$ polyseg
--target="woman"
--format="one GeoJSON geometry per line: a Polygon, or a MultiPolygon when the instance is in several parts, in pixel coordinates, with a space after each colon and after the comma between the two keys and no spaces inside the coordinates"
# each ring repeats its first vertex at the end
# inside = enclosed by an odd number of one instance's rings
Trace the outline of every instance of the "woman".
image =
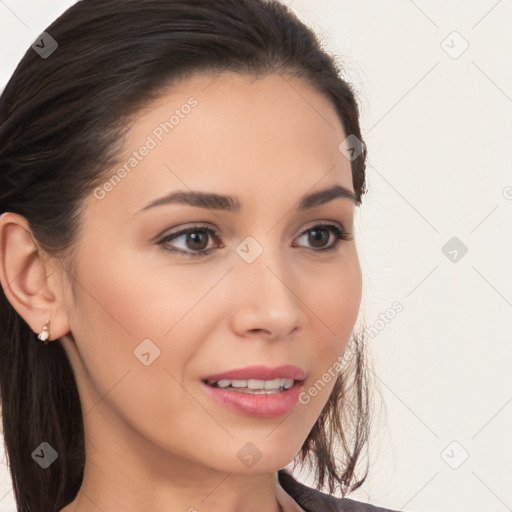
{"type": "Polygon", "coordinates": [[[81,0],[50,25],[23,58],[0,98],[0,203],[1,357],[0,378],[4,435],[18,510],[78,512],[99,511],[250,511],[385,510],[344,497],[363,483],[368,470],[359,468],[369,435],[369,397],[362,336],[353,333],[361,298],[361,274],[353,232],[353,215],[365,192],[365,153],[354,94],[333,60],[321,48],[314,34],[280,3],[261,0],[81,0]],[[285,465],[312,466],[318,489],[302,485],[285,465]]]}

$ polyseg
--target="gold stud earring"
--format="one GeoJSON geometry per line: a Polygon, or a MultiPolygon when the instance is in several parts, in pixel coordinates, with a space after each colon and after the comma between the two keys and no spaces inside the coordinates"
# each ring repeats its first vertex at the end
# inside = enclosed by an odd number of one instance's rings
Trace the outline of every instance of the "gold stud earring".
{"type": "Polygon", "coordinates": [[[49,341],[50,335],[50,331],[49,324],[50,326],[50,321],[48,321],[42,328],[42,329],[38,336],[37,336],[39,340],[43,341],[45,345],[47,345],[49,341]]]}

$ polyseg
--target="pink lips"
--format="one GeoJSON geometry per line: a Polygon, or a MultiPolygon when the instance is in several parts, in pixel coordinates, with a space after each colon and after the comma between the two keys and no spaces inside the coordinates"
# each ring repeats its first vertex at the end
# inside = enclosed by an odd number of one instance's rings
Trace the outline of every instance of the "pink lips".
{"type": "Polygon", "coordinates": [[[202,387],[211,398],[218,403],[240,414],[248,416],[264,418],[273,418],[286,413],[293,409],[297,404],[299,396],[304,387],[305,372],[296,366],[286,365],[272,368],[264,366],[253,366],[207,376],[202,379],[202,387]],[[295,381],[291,388],[276,393],[266,394],[253,394],[240,391],[235,391],[211,386],[206,382],[213,383],[223,379],[238,380],[247,380],[251,379],[264,380],[273,380],[278,378],[294,379],[295,381]]]}
{"type": "Polygon", "coordinates": [[[205,380],[209,382],[216,382],[223,379],[227,379],[232,380],[236,379],[241,380],[255,379],[262,380],[273,380],[279,378],[284,378],[298,380],[304,380],[305,376],[305,372],[297,366],[287,365],[272,368],[262,365],[261,365],[242,368],[204,377],[200,380],[205,380]]]}

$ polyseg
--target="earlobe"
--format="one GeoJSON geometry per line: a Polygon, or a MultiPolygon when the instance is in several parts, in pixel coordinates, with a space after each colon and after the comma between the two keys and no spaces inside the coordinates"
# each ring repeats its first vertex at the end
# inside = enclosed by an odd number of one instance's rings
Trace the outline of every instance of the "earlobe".
{"type": "Polygon", "coordinates": [[[23,216],[10,212],[6,212],[0,216],[0,281],[8,301],[35,333],[41,334],[44,326],[51,318],[51,330],[42,336],[48,341],[64,335],[69,331],[68,320],[61,301],[63,294],[55,279],[49,279],[51,274],[45,261],[43,252],[35,241],[27,221],[23,216]]]}

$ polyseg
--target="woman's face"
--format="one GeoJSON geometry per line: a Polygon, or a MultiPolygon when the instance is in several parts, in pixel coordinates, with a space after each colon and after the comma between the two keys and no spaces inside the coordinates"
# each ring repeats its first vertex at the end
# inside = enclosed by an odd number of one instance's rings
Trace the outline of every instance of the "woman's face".
{"type": "MultiPolygon", "coordinates": [[[[352,235],[355,203],[348,196],[336,195],[302,204],[303,197],[338,186],[353,192],[350,161],[337,149],[346,136],[328,99],[300,80],[274,74],[258,79],[224,72],[216,78],[204,75],[190,78],[138,115],[128,134],[120,162],[86,200],[79,242],[75,254],[76,275],[67,277],[76,284],[76,303],[68,286],[65,293],[70,333],[62,339],[78,382],[88,443],[133,451],[145,456],[140,461],[158,474],[179,459],[184,472],[189,464],[230,472],[276,471],[294,458],[324,407],[334,384],[333,373],[355,324],[361,299],[361,274],[354,240],[338,239],[337,229],[352,235]],[[225,391],[204,383],[205,378],[256,365],[272,368],[291,365],[302,370],[304,379],[285,392],[225,391]],[[186,194],[202,193],[206,208],[186,194]],[[317,391],[307,392],[317,382],[317,391]]],[[[220,384],[261,387],[261,383],[242,382],[294,377],[282,370],[274,374],[241,374],[220,384]]]]}

